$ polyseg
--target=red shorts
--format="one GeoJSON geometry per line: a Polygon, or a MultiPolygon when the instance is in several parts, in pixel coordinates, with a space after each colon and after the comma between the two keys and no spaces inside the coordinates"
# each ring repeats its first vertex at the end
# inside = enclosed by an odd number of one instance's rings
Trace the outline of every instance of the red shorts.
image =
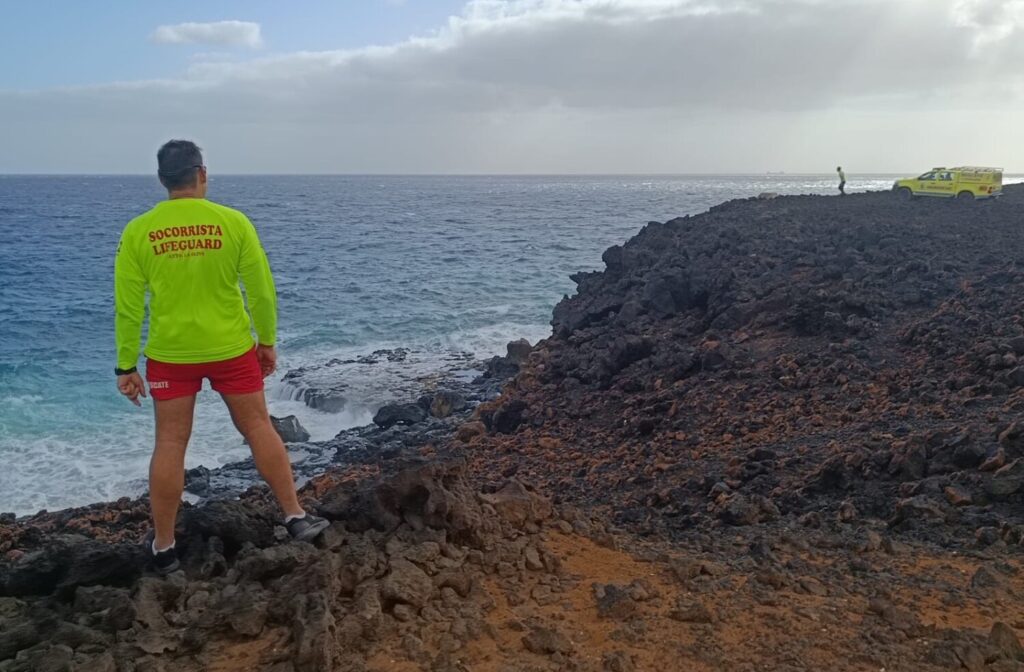
{"type": "Polygon", "coordinates": [[[157,400],[168,400],[197,394],[201,390],[203,378],[210,379],[212,388],[222,394],[244,394],[258,392],[264,390],[264,382],[255,347],[243,355],[231,359],[214,362],[194,364],[180,364],[160,362],[147,358],[146,369],[146,377],[152,397],[157,400]]]}

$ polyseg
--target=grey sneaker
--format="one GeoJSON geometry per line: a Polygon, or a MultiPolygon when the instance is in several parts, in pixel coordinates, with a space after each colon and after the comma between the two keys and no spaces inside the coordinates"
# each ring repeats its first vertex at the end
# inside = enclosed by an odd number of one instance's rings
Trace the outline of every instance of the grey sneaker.
{"type": "Polygon", "coordinates": [[[284,524],[293,540],[311,542],[325,530],[329,525],[329,521],[311,514],[307,512],[303,517],[294,519],[284,524]]]}

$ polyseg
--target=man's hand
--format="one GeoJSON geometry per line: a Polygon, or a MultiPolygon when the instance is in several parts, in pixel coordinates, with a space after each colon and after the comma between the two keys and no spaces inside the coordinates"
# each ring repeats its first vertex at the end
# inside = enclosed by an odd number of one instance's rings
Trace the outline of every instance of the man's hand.
{"type": "Polygon", "coordinates": [[[262,374],[264,378],[274,373],[276,366],[277,357],[275,347],[259,344],[256,349],[256,353],[261,369],[262,374]]]}
{"type": "Polygon", "coordinates": [[[140,395],[145,398],[147,395],[143,379],[138,372],[134,372],[124,375],[119,375],[117,379],[117,384],[119,391],[137,406],[141,406],[140,395]]]}

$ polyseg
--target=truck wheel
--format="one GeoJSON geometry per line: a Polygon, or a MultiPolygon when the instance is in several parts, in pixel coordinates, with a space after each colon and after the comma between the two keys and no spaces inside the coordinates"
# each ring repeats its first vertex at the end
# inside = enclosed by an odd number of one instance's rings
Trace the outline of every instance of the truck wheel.
{"type": "Polygon", "coordinates": [[[913,196],[911,189],[906,187],[902,187],[898,189],[897,194],[900,200],[907,201],[911,200],[913,196]]]}
{"type": "Polygon", "coordinates": [[[972,192],[968,191],[962,191],[957,194],[957,200],[965,201],[974,200],[976,196],[972,192]]]}

